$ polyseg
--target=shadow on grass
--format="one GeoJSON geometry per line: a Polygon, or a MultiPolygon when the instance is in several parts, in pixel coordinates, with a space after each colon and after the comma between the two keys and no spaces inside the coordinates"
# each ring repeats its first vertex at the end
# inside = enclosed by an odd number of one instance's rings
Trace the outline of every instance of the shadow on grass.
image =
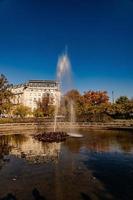
{"type": "Polygon", "coordinates": [[[91,200],[91,198],[86,194],[82,192],[80,193],[83,200],[91,200]]]}
{"type": "MultiPolygon", "coordinates": [[[[43,196],[41,196],[39,191],[35,188],[32,190],[32,195],[34,199],[35,200],[45,200],[47,199],[43,196]]],[[[15,197],[17,196],[15,196],[11,193],[10,193],[5,196],[6,197],[0,198],[0,200],[17,200],[19,199],[15,197]]]]}
{"type": "Polygon", "coordinates": [[[9,193],[10,194],[6,194],[8,195],[2,198],[0,198],[0,200],[17,200],[17,199],[13,194],[9,193]]]}
{"type": "Polygon", "coordinates": [[[46,200],[46,198],[40,195],[40,192],[35,188],[34,190],[33,188],[32,194],[35,200],[46,200]]]}

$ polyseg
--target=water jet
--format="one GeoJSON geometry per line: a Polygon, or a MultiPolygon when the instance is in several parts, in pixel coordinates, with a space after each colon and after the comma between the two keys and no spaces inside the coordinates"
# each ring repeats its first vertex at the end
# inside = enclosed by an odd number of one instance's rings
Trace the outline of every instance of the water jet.
{"type": "MultiPolygon", "coordinates": [[[[69,99],[69,104],[70,120],[70,124],[69,133],[67,134],[66,132],[62,131],[57,131],[57,127],[59,111],[61,105],[59,104],[61,103],[58,98],[57,96],[56,98],[55,110],[54,117],[54,124],[53,131],[51,132],[44,132],[40,134],[35,135],[34,138],[44,142],[57,142],[66,140],[66,139],[68,136],[73,137],[82,137],[82,135],[77,133],[73,133],[71,132],[74,121],[75,123],[75,118],[74,101],[71,99],[69,99]]],[[[61,95],[62,96],[64,92],[68,91],[68,90],[72,89],[71,66],[71,64],[68,56],[67,51],[59,57],[57,65],[57,69],[56,78],[60,85],[61,95]]],[[[64,105],[65,107],[65,102],[64,105]]],[[[61,100],[61,97],[60,98],[61,100]]],[[[60,130],[60,127],[59,128],[60,130]]]]}

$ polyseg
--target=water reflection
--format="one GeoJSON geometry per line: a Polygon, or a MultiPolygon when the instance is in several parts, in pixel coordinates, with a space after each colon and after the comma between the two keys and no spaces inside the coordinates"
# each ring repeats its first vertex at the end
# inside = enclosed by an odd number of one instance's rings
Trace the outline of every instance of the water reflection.
{"type": "Polygon", "coordinates": [[[77,153],[80,151],[84,151],[85,149],[91,152],[99,152],[104,153],[108,152],[127,153],[133,153],[133,134],[132,132],[128,132],[110,131],[100,131],[94,132],[96,131],[90,132],[90,131],[88,132],[82,132],[83,135],[84,133],[84,138],[78,139],[77,139],[75,143],[75,139],[70,139],[66,141],[65,145],[69,148],[71,152],[76,153],[77,153]]]}
{"type": "Polygon", "coordinates": [[[0,159],[3,160],[5,155],[13,155],[20,158],[24,158],[26,160],[30,163],[39,163],[43,162],[52,161],[57,162],[59,156],[61,143],[45,143],[39,142],[33,139],[33,137],[29,135],[28,136],[19,134],[15,134],[17,135],[4,135],[0,136],[0,159]]]}
{"type": "Polygon", "coordinates": [[[133,134],[130,132],[104,131],[93,132],[91,131],[82,131],[84,138],[68,138],[64,143],[44,143],[34,140],[32,136],[27,134],[0,135],[0,164],[1,168],[0,173],[0,197],[6,197],[8,193],[15,195],[17,200],[26,199],[31,200],[38,196],[40,198],[46,197],[49,200],[66,200],[70,199],[83,200],[90,199],[94,200],[115,199],[133,199],[133,194],[132,190],[133,186],[133,134]],[[33,188],[37,188],[38,192],[35,189],[32,194],[33,188]]]}
{"type": "Polygon", "coordinates": [[[0,147],[0,169],[4,166],[5,162],[8,162],[9,160],[10,159],[5,159],[5,155],[8,155],[10,151],[10,146],[6,145],[2,146],[1,144],[0,147]]]}

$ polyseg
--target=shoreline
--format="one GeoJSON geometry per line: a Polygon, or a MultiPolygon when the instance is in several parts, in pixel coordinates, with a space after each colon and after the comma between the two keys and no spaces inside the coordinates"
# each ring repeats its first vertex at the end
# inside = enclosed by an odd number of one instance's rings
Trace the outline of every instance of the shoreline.
{"type": "MultiPolygon", "coordinates": [[[[71,129],[79,129],[96,130],[122,130],[129,131],[127,130],[133,131],[133,122],[131,123],[128,122],[128,124],[122,123],[96,123],[92,122],[74,123],[72,124],[68,122],[58,122],[57,125],[57,129],[70,129],[70,125],[71,125],[71,129]]],[[[39,130],[44,129],[48,130],[53,129],[54,124],[52,123],[54,122],[46,122],[42,123],[8,123],[0,124],[0,132],[3,131],[11,131],[28,130],[32,130],[36,131],[39,130]]]]}

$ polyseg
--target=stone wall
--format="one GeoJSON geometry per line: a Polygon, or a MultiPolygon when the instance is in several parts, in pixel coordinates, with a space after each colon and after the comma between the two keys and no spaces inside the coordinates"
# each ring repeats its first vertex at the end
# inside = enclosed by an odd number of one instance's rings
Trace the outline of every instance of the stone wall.
{"type": "MultiPolygon", "coordinates": [[[[98,122],[99,123],[93,122],[80,122],[76,123],[64,122],[58,122],[57,124],[57,128],[63,128],[70,129],[70,127],[76,129],[82,128],[93,129],[129,129],[133,130],[133,120],[127,120],[123,121],[116,121],[108,123],[104,123],[98,122]]],[[[45,129],[52,129],[54,127],[54,123],[52,122],[42,122],[38,123],[12,123],[0,124],[0,131],[11,130],[37,130],[42,128],[45,129]]]]}

